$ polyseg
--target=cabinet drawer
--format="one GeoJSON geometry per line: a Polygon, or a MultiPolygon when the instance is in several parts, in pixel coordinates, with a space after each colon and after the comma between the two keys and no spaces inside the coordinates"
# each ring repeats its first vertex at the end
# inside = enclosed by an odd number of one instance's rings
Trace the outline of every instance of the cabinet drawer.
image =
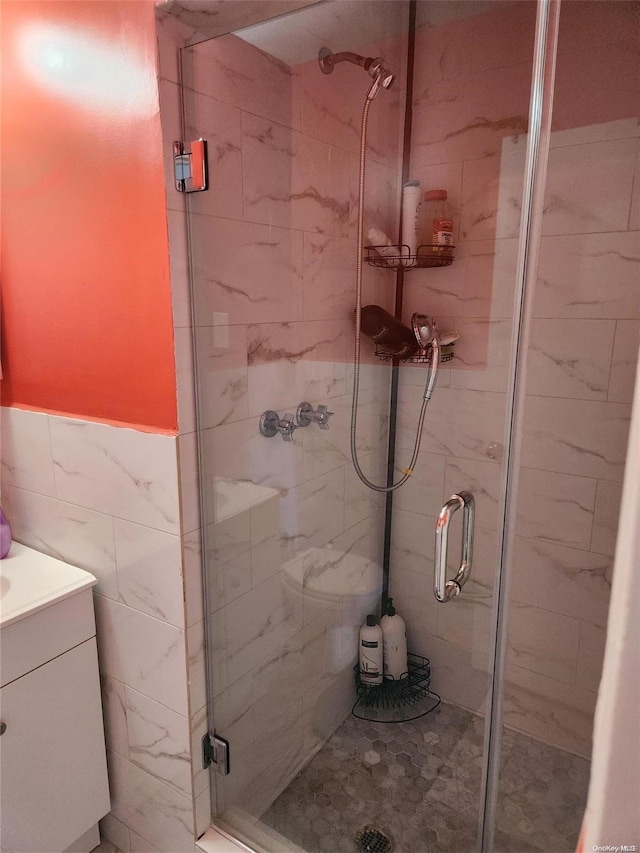
{"type": "Polygon", "coordinates": [[[4,687],[0,691],[0,715],[7,728],[0,737],[0,785],[1,797],[0,824],[3,852],[34,851],[58,853],[68,847],[110,810],[95,637],[84,643],[4,687]]]}
{"type": "Polygon", "coordinates": [[[87,589],[34,613],[1,629],[0,634],[0,686],[4,686],[95,635],[95,623],[91,588],[87,589]]]}

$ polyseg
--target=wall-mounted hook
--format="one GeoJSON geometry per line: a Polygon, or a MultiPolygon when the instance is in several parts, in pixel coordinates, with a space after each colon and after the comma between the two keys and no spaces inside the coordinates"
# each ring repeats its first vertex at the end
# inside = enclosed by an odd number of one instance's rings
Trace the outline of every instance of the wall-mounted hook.
{"type": "Polygon", "coordinates": [[[259,427],[260,434],[266,437],[273,437],[280,432],[284,441],[292,441],[292,437],[293,433],[298,426],[292,413],[286,413],[281,419],[278,413],[272,410],[267,410],[260,416],[259,427]]]}
{"type": "Polygon", "coordinates": [[[308,426],[312,423],[317,423],[321,429],[329,429],[328,419],[335,414],[327,409],[329,408],[325,405],[319,405],[315,411],[309,402],[303,402],[297,407],[296,418],[297,426],[304,427],[308,426]]]}

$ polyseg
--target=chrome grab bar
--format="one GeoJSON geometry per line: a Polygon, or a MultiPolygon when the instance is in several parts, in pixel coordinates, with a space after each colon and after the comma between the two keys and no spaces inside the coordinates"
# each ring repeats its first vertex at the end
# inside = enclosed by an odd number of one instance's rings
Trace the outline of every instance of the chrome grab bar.
{"type": "Polygon", "coordinates": [[[467,491],[463,491],[458,494],[454,494],[444,505],[438,517],[436,528],[434,573],[434,595],[439,602],[446,602],[460,593],[472,570],[475,503],[473,495],[467,491]],[[462,507],[463,511],[462,550],[460,567],[454,579],[446,581],[449,524],[454,513],[462,507]]]}

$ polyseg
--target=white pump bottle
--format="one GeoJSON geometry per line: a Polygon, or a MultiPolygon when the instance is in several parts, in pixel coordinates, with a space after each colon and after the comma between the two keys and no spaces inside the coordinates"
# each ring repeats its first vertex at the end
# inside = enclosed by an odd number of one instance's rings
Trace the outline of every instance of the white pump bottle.
{"type": "Polygon", "coordinates": [[[385,679],[400,680],[408,675],[408,660],[405,621],[397,614],[393,604],[393,598],[387,599],[386,611],[380,621],[383,639],[383,673],[385,679]]]}

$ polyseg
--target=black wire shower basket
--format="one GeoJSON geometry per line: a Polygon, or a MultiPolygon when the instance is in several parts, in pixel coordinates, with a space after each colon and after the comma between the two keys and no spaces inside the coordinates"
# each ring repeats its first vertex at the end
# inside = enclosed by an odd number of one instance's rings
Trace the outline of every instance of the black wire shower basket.
{"type": "Polygon", "coordinates": [[[414,653],[408,653],[408,673],[400,679],[385,678],[381,684],[372,684],[361,680],[359,664],[354,667],[357,697],[351,713],[358,718],[380,722],[405,722],[415,719],[433,711],[440,703],[440,697],[430,690],[430,660],[414,653]]]}

